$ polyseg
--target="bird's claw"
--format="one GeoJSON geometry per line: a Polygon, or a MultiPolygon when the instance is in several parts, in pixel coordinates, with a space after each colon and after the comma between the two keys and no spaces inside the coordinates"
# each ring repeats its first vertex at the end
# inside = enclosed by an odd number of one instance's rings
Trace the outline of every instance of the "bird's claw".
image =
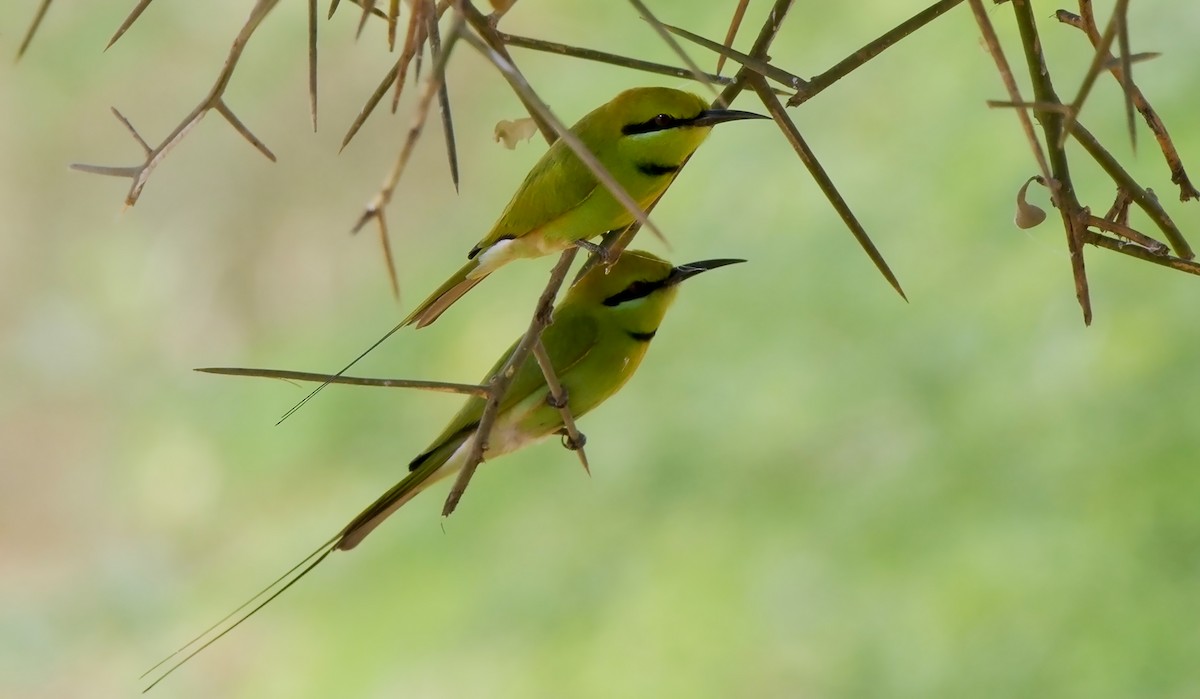
{"type": "Polygon", "coordinates": [[[562,446],[567,449],[573,451],[577,451],[584,448],[587,441],[586,435],[582,433],[578,433],[578,440],[575,439],[564,429],[559,432],[562,438],[562,446]]]}
{"type": "Polygon", "coordinates": [[[578,239],[573,242],[576,247],[580,248],[597,257],[599,262],[607,266],[611,264],[614,260],[614,256],[611,249],[602,245],[596,244],[584,239],[578,239]]]}
{"type": "Polygon", "coordinates": [[[569,395],[566,388],[563,386],[561,396],[556,397],[553,392],[547,393],[546,402],[550,407],[557,409],[562,409],[568,407],[569,395]]]}
{"type": "Polygon", "coordinates": [[[580,248],[590,253],[598,255],[603,254],[604,248],[600,245],[591,242],[585,239],[576,239],[573,243],[576,247],[580,248]]]}

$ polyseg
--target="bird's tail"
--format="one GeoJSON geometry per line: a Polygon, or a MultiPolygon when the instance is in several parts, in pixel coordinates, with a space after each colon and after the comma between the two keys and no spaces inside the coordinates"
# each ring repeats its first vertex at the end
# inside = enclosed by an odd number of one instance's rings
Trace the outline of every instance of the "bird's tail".
{"type": "Polygon", "coordinates": [[[486,273],[473,278],[471,273],[478,268],[478,263],[473,260],[467,263],[447,280],[412,312],[401,324],[405,326],[414,324],[419,328],[429,325],[471,289],[486,277],[486,273]]]}
{"type": "Polygon", "coordinates": [[[372,531],[387,518],[416,495],[443,478],[457,472],[461,467],[471,442],[463,435],[441,445],[414,460],[412,469],[408,475],[391,488],[351,521],[340,533],[334,545],[336,549],[349,550],[355,547],[372,531]]]}

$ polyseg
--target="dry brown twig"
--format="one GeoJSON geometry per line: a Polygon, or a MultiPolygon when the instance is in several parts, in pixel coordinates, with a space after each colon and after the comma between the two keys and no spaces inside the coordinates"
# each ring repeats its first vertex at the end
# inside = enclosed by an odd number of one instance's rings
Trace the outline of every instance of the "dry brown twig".
{"type": "MultiPolygon", "coordinates": [[[[746,85],[754,88],[806,163],[816,166],[813,173],[831,201],[889,281],[900,291],[899,285],[863,230],[811,156],[790,119],[762,76],[767,76],[797,90],[789,105],[801,103],[958,3],[962,0],[945,0],[935,3],[808,83],[770,64],[765,52],[791,4],[788,0],[777,0],[751,53],[743,54],[680,29],[662,25],[650,17],[652,23],[703,44],[743,64],[737,77],[729,84],[717,103],[729,103],[746,85]]],[[[482,41],[467,37],[478,49],[483,42],[493,49],[489,57],[502,70],[545,134],[551,129],[563,137],[567,135],[549,113],[539,109],[540,100],[514,69],[509,70],[511,59],[504,50],[507,38],[514,45],[519,45],[620,64],[631,59],[502,34],[496,31],[495,17],[485,20],[469,3],[463,3],[463,10],[482,41]]],[[[1032,124],[1026,115],[1024,122],[1029,141],[1044,170],[1044,182],[1050,182],[1056,194],[1068,203],[1060,209],[1076,212],[1087,211],[1074,202],[1073,191],[1064,191],[1063,181],[1070,183],[1062,148],[1053,149],[1048,163],[1033,132],[1032,124]],[[1055,172],[1067,174],[1062,180],[1051,175],[1055,172]]],[[[561,258],[541,298],[528,330],[518,345],[518,350],[534,350],[547,318],[546,313],[565,276],[572,250],[561,258]]],[[[461,473],[447,500],[444,515],[453,512],[487,447],[480,436],[491,430],[489,421],[479,426],[473,446],[473,456],[461,473]]],[[[1069,243],[1076,252],[1087,233],[1087,242],[1092,242],[1092,232],[1085,227],[1093,221],[1077,217],[1066,221],[1069,243]]],[[[1022,104],[1021,98],[992,31],[989,45],[1006,80],[1014,104],[1022,104]]],[[[605,236],[605,250],[620,251],[637,232],[637,223],[622,231],[614,231],[605,236]]],[[[1081,253],[1074,256],[1079,295],[1087,321],[1091,319],[1081,253]]],[[[1046,104],[1059,104],[1047,80],[1035,89],[1035,95],[1046,104]]],[[[1149,247],[1130,246],[1130,254],[1138,256],[1133,247],[1155,254],[1160,251],[1151,238],[1143,237],[1140,241],[1149,247]]],[[[497,406],[503,395],[503,385],[498,385],[488,404],[497,406]]],[[[1032,70],[1044,60],[1036,53],[1027,56],[1032,70]]],[[[1028,34],[1033,24],[1026,22],[1021,28],[1036,46],[1036,34],[1028,34]]],[[[711,79],[694,68],[689,71],[694,79],[707,81],[711,79]]],[[[550,384],[555,385],[552,368],[543,363],[550,384]]],[[[515,352],[510,361],[524,361],[524,354],[515,352]]],[[[1166,260],[1168,265],[1184,269],[1175,260],[1166,260]]],[[[1118,229],[1117,233],[1132,233],[1135,240],[1137,231],[1118,229]]],[[[1119,228],[1120,224],[1112,223],[1109,229],[1119,228]]],[[[662,71],[661,65],[651,70],[662,71]]],[[[643,11],[645,6],[634,2],[643,11]]],[[[981,23],[981,29],[991,26],[981,23]]]]}
{"type": "MultiPolygon", "coordinates": [[[[275,161],[275,156],[237,117],[225,102],[223,96],[247,42],[279,0],[257,0],[249,16],[236,37],[216,81],[210,91],[161,143],[152,147],[144,140],[128,120],[113,107],[113,112],[145,152],[145,160],[137,166],[104,166],[84,164],[71,164],[73,169],[94,174],[130,178],[131,185],[125,200],[126,207],[134,205],[154,170],[170,152],[210,111],[215,110],[245,139],[271,161],[275,161]]],[[[149,0],[143,0],[134,11],[133,20],[149,4],[149,0]]],[[[112,40],[119,38],[126,24],[112,40]]]]}
{"type": "MultiPolygon", "coordinates": [[[[607,52],[496,31],[498,38],[507,46],[534,50],[609,64],[642,72],[697,81],[697,76],[689,69],[646,61],[607,52]]],[[[733,83],[735,79],[710,73],[702,73],[703,80],[718,85],[727,86],[733,83]]],[[[792,94],[782,90],[775,88],[776,94],[792,94]]]]}
{"type": "MultiPolygon", "coordinates": [[[[485,16],[469,1],[408,0],[409,16],[399,57],[349,128],[342,147],[346,146],[388,90],[394,90],[393,111],[411,68],[419,76],[421,58],[427,46],[434,65],[417,101],[411,126],[390,174],[354,228],[376,220],[394,288],[398,292],[384,212],[423,128],[435,95],[439,101],[452,177],[457,188],[457,160],[444,71],[457,39],[469,42],[500,70],[549,143],[561,137],[638,219],[628,229],[606,233],[602,246],[611,262],[649,220],[646,213],[631,200],[546,106],[517,69],[507,49],[514,46],[610,63],[627,69],[675,76],[724,86],[713,105],[730,104],[745,88],[755,91],[856,239],[890,284],[903,296],[898,281],[803,139],[777,95],[790,95],[786,107],[800,105],[964,0],[939,0],[822,72],[807,80],[772,63],[767,52],[793,2],[774,1],[748,53],[731,48],[748,3],[739,1],[723,44],[658,21],[642,1],[629,1],[681,58],[686,68],[656,64],[620,55],[504,33],[497,26],[511,2],[493,3],[497,12],[485,16]],[[740,64],[735,77],[704,74],[671,38],[672,33],[719,53],[718,69],[727,58],[740,64]],[[442,44],[437,21],[452,3],[456,14],[442,44]]],[[[1156,136],[1184,199],[1197,196],[1160,121],[1132,81],[1131,65],[1142,55],[1130,53],[1125,0],[1121,0],[1104,33],[1098,33],[1088,0],[1080,0],[1080,16],[1059,12],[1059,20],[1085,31],[1093,44],[1095,57],[1071,106],[1060,103],[1051,84],[1028,0],[1012,2],[1034,88],[1034,100],[1023,100],[980,0],[970,0],[976,19],[1018,115],[1054,204],[1061,212],[1085,323],[1092,318],[1081,244],[1088,243],[1193,274],[1198,270],[1186,242],[1155,198],[1132,178],[1078,123],[1077,116],[1099,71],[1106,70],[1119,80],[1130,104],[1143,114],[1156,136]],[[1069,133],[1118,184],[1120,196],[1105,219],[1094,217],[1076,200],[1062,139],[1069,133]],[[1179,257],[1167,255],[1163,244],[1129,226],[1125,216],[1129,203],[1136,203],[1161,229],[1179,257]],[[1043,125],[1041,141],[1034,131],[1030,111],[1043,125]],[[1115,40],[1120,56],[1112,58],[1108,49],[1115,40]],[[1105,231],[1125,240],[1108,239],[1105,231]]],[[[540,347],[540,334],[577,250],[570,249],[559,258],[542,293],[528,328],[506,366],[488,385],[471,389],[488,400],[472,447],[473,455],[448,496],[444,514],[452,512],[486,450],[486,439],[514,369],[532,353],[543,368],[555,404],[560,403],[569,444],[582,448],[583,440],[560,392],[561,386],[540,347]]],[[[130,177],[133,181],[127,203],[133,204],[153,169],[208,111],[215,108],[250,142],[270,157],[270,152],[235,118],[221,98],[248,39],[278,0],[258,0],[240,32],[212,91],[158,147],[150,147],[118,112],[118,117],[147,153],[143,165],[125,168],[78,166],[92,173],[130,177]]],[[[394,50],[399,27],[400,1],[390,0],[385,9],[373,0],[355,0],[362,12],[357,28],[360,34],[371,15],[384,20],[389,48],[394,50]]],[[[309,85],[312,120],[316,128],[316,0],[309,0],[309,85]]],[[[287,378],[342,383],[372,380],[289,372],[287,378]]],[[[117,40],[151,1],[141,0],[112,39],[117,40]]],[[[27,45],[50,1],[44,0],[21,50],[27,45]]],[[[339,0],[331,0],[329,16],[337,10],[339,0]]]]}
{"type": "Polygon", "coordinates": [[[902,39],[947,11],[963,0],[941,0],[881,35],[828,70],[808,81],[769,63],[766,51],[770,43],[765,37],[773,38],[790,3],[777,2],[751,53],[745,54],[677,27],[666,26],[668,30],[738,62],[742,67],[735,82],[722,94],[721,99],[727,103],[746,85],[752,86],[815,181],[844,223],[879,271],[902,298],[906,298],[900,283],[879,251],[803,138],[795,124],[775,97],[776,91],[768,86],[764,79],[769,78],[796,91],[787,106],[800,105],[902,39]]]}
{"type": "MultiPolygon", "coordinates": [[[[446,44],[442,46],[431,74],[419,98],[412,121],[401,150],[392,168],[380,189],[350,230],[356,234],[367,222],[375,221],[378,228],[394,296],[399,297],[399,283],[391,250],[385,210],[392,197],[425,125],[433,98],[437,95],[444,95],[444,69],[456,42],[462,35],[462,18],[456,18],[447,35],[446,44]]],[[[453,138],[448,138],[448,143],[453,145],[453,138]]]]}
{"type": "MultiPolygon", "coordinates": [[[[487,448],[487,438],[499,413],[499,407],[518,369],[540,341],[541,333],[549,323],[554,300],[564,281],[577,252],[577,248],[570,248],[562,254],[552,270],[549,282],[539,298],[529,325],[502,369],[488,383],[489,394],[471,443],[471,449],[448,494],[442,512],[442,516],[449,516],[455,510],[475,472],[484,459],[487,448]]],[[[569,417],[568,398],[563,392],[549,362],[540,365],[551,389],[550,396],[564,418],[564,424],[574,419],[569,417]],[[552,389],[555,385],[560,389],[557,393],[552,389]]],[[[585,440],[577,431],[571,436],[572,442],[568,446],[576,451],[585,470],[591,472],[583,445],[585,440]]]]}
{"type": "MultiPolygon", "coordinates": [[[[155,169],[165,158],[209,112],[215,110],[224,117],[237,132],[266,157],[274,162],[276,158],[269,148],[247,128],[224,101],[224,93],[233,76],[245,47],[266,16],[278,5],[278,0],[256,0],[248,18],[236,36],[222,68],[211,90],[189,114],[182,119],[172,132],[157,145],[152,147],[117,109],[113,107],[113,112],[143,149],[145,158],[139,166],[102,166],[86,164],[73,164],[72,168],[94,174],[130,178],[131,186],[125,200],[126,207],[135,205],[144,187],[155,169]]],[[[308,80],[311,118],[314,131],[317,127],[317,43],[316,0],[308,0],[308,80]]],[[[110,48],[127,32],[149,6],[153,0],[139,0],[117,29],[104,49],[110,48]]],[[[25,51],[49,5],[49,0],[43,0],[20,48],[18,57],[25,51]]],[[[364,6],[364,15],[370,14],[381,15],[380,11],[364,6]]],[[[331,4],[329,15],[332,16],[338,5],[336,0],[331,4]]]]}
{"type": "Polygon", "coordinates": [[[1075,99],[1066,106],[1055,95],[1028,0],[1013,0],[1012,4],[1034,92],[1034,100],[1026,103],[1020,96],[980,0],[970,0],[978,23],[1009,92],[1010,101],[998,106],[1015,107],[1042,173],[1041,182],[1049,186],[1052,204],[1060,211],[1067,236],[1077,293],[1086,323],[1090,323],[1092,315],[1083,258],[1084,242],[1189,273],[1196,273],[1192,250],[1175,223],[1151,192],[1139,184],[1077,119],[1098,72],[1108,70],[1121,84],[1128,118],[1135,108],[1142,113],[1154,134],[1171,171],[1171,181],[1180,186],[1181,201],[1197,196],[1165,128],[1132,79],[1132,63],[1156,54],[1133,54],[1129,50],[1127,0],[1118,0],[1104,32],[1099,31],[1089,0],[1079,0],[1080,15],[1061,10],[1055,15],[1059,21],[1086,32],[1095,52],[1075,99]],[[1064,141],[1070,135],[1117,185],[1120,193],[1108,216],[1102,219],[1090,215],[1089,208],[1080,203],[1072,183],[1064,141]],[[1176,256],[1167,254],[1167,246],[1126,223],[1128,204],[1135,202],[1164,234],[1176,256]],[[1049,166],[1027,115],[1031,110],[1043,126],[1044,143],[1049,151],[1049,166]],[[1115,39],[1121,55],[1114,59],[1108,50],[1115,39]],[[1106,238],[1104,232],[1111,233],[1125,240],[1106,238]]]}
{"type": "Polygon", "coordinates": [[[1059,136],[1058,147],[1062,147],[1069,135],[1071,127],[1081,111],[1083,104],[1093,85],[1110,56],[1108,50],[1117,33],[1118,26],[1122,25],[1129,0],[1118,0],[1110,21],[1099,41],[1096,45],[1093,60],[1081,83],[1076,97],[1069,106],[1062,124],[1062,129],[1059,136]]]}
{"type": "MultiPolygon", "coordinates": [[[[1091,324],[1092,310],[1082,247],[1079,211],[1082,207],[1077,201],[1070,176],[1067,157],[1057,138],[1064,116],[1060,111],[1048,111],[1039,113],[1049,153],[1045,155],[1035,134],[1027,111],[1019,107],[1016,112],[1020,118],[1023,130],[1037,161],[1042,177],[1050,192],[1052,202],[1059,211],[1063,221],[1074,280],[1077,300],[1081,308],[1085,324],[1091,324]]],[[[1035,98],[1038,102],[1059,103],[1050,81],[1033,18],[1026,0],[1013,0],[1013,5],[1031,79],[1035,98]]],[[[1020,105],[1023,101],[1000,44],[981,0],[969,0],[977,23],[1013,103],[1020,105]]]]}
{"type": "Polygon", "coordinates": [[[1151,220],[1163,233],[1179,257],[1185,259],[1190,259],[1194,256],[1182,233],[1158,200],[1150,191],[1139,184],[1081,123],[1077,122],[1071,127],[1071,135],[1109,176],[1114,182],[1151,220]]]}
{"type": "MultiPolygon", "coordinates": [[[[385,75],[374,92],[370,95],[344,136],[341,146],[343,151],[357,134],[389,89],[393,89],[392,113],[396,111],[399,100],[407,83],[407,75],[414,58],[420,55],[426,36],[423,32],[417,32],[417,23],[410,21],[409,25],[411,32],[407,33],[404,46],[397,60],[385,75]]],[[[414,12],[409,19],[416,19],[418,13],[414,12]]],[[[438,15],[444,10],[446,6],[442,6],[438,15]]]]}
{"type": "MultiPolygon", "coordinates": [[[[416,58],[416,72],[420,67],[420,60],[424,47],[428,46],[437,70],[438,83],[430,85],[438,98],[452,182],[457,190],[459,185],[457,154],[447,86],[445,80],[444,66],[461,25],[455,25],[447,42],[447,57],[443,58],[438,22],[442,14],[449,6],[448,2],[436,3],[432,0],[410,0],[410,14],[401,54],[350,126],[340,146],[344,150],[389,89],[393,88],[392,113],[397,110],[410,68],[416,58]]],[[[390,188],[386,185],[373,201],[387,203],[425,123],[430,95],[423,95],[420,99],[416,116],[390,180],[395,179],[390,188]]],[[[381,209],[373,212],[369,206],[368,211],[350,231],[356,234],[367,220],[376,219],[383,258],[394,298],[400,298],[399,281],[386,222],[381,209]]],[[[399,3],[395,0],[390,1],[387,15],[362,0],[357,0],[363,9],[363,21],[373,13],[387,21],[389,49],[393,48],[399,3]]]]}
{"type": "MultiPolygon", "coordinates": [[[[797,91],[788,102],[789,106],[803,102],[873,58],[900,39],[937,17],[963,0],[942,0],[894,28],[809,82],[768,63],[767,52],[792,4],[791,0],[776,0],[769,12],[749,54],[743,53],[678,28],[664,25],[667,30],[681,35],[738,62],[742,67],[732,80],[722,79],[725,88],[713,106],[730,104],[750,83],[755,74],[771,78],[797,91]]],[[[840,196],[814,156],[805,161],[827,197],[878,269],[903,299],[904,295],[898,282],[879,252],[840,196]]],[[[606,233],[602,247],[611,253],[624,250],[638,230],[636,222],[626,230],[606,233]]],[[[774,117],[788,141],[800,134],[789,116],[781,113],[774,117]]],[[[776,88],[766,88],[773,96],[781,91],[776,88]]],[[[803,151],[811,156],[806,145],[803,151]]],[[[595,263],[594,256],[588,264],[595,263]]]]}
{"type": "Polygon", "coordinates": [[[16,60],[20,60],[28,49],[43,20],[45,17],[52,0],[41,0],[36,10],[33,18],[18,48],[16,56],[16,60]]]}
{"type": "MultiPolygon", "coordinates": [[[[1165,125],[1136,84],[1125,82],[1120,62],[1107,55],[1104,66],[1110,74],[1127,87],[1127,93],[1137,111],[1141,114],[1155,138],[1171,172],[1171,181],[1179,187],[1181,202],[1200,198],[1200,193],[1190,180],[1170,137],[1165,125]]],[[[1080,2],[1081,14],[1077,15],[1061,9],[1055,14],[1058,21],[1083,31],[1097,49],[1098,54],[1102,38],[1098,32],[1093,13],[1088,2],[1080,2]]]]}
{"type": "Polygon", "coordinates": [[[760,75],[777,81],[797,91],[804,91],[807,86],[807,81],[770,63],[766,58],[742,53],[738,51],[676,26],[663,24],[664,30],[672,34],[676,34],[693,42],[718,53],[723,58],[732,58],[741,65],[760,75]]]}
{"type": "MultiPolygon", "coordinates": [[[[515,69],[510,71],[502,66],[509,61],[493,47],[501,42],[492,25],[480,24],[481,15],[471,13],[473,8],[469,2],[464,2],[462,8],[473,28],[478,31],[493,50],[489,57],[501,70],[527,106],[532,105],[531,114],[542,117],[569,143],[572,136],[548,112],[537,114],[544,105],[515,69]]],[[[497,394],[490,399],[477,429],[472,450],[447,499],[443,514],[449,515],[457,505],[482,457],[486,446],[479,436],[488,434],[506,385],[497,385],[497,394]]],[[[542,295],[530,326],[509,361],[512,366],[520,366],[516,362],[525,360],[518,354],[526,344],[534,345],[549,319],[547,314],[575,254],[575,249],[570,249],[560,258],[542,295]]],[[[755,58],[764,57],[791,4],[791,0],[777,0],[766,20],[751,55],[755,58]]],[[[605,250],[622,249],[634,235],[643,216],[639,216],[639,220],[624,231],[611,233],[604,238],[605,250]]],[[[750,78],[749,74],[744,66],[732,85],[716,100],[715,104],[729,104],[750,78]]],[[[557,383],[548,364],[542,364],[549,385],[557,383]]],[[[778,102],[773,93],[764,87],[760,93],[778,102]]],[[[570,434],[571,444],[580,446],[574,434],[570,434]]],[[[887,275],[899,291],[898,285],[888,269],[887,275]]],[[[569,416],[564,412],[564,423],[570,425],[569,416]]],[[[581,459],[587,468],[586,457],[581,453],[581,459]]],[[[599,179],[599,168],[592,168],[599,179]]],[[[575,149],[582,160],[584,154],[575,149]]]]}
{"type": "MultiPolygon", "coordinates": [[[[413,124],[396,163],[380,191],[356,224],[356,230],[373,218],[378,222],[383,240],[388,240],[384,210],[393,193],[427,117],[432,95],[439,92],[446,64],[455,40],[461,37],[485,54],[502,72],[525,103],[531,105],[532,113],[576,150],[577,155],[594,170],[599,180],[621,191],[613,193],[628,196],[587,150],[549,110],[511,63],[480,40],[462,31],[463,21],[469,21],[476,30],[485,33],[494,31],[486,18],[467,2],[462,4],[449,32],[446,45],[432,71],[416,108],[413,124]]],[[[573,248],[563,253],[539,302],[528,330],[519,342],[501,370],[488,382],[485,406],[473,438],[466,462],[449,494],[443,514],[448,515],[454,510],[470,479],[483,459],[487,448],[486,439],[498,414],[499,406],[518,368],[540,342],[540,334],[548,323],[553,302],[576,253],[573,248]]],[[[565,445],[576,451],[586,471],[590,468],[583,448],[586,438],[577,431],[566,397],[550,363],[538,359],[550,391],[551,402],[562,414],[568,435],[565,445]]],[[[285,419],[389,336],[398,330],[398,325],[337,374],[317,388],[284,415],[285,419]]],[[[627,206],[637,207],[630,199],[627,206]]],[[[547,141],[552,142],[555,138],[547,135],[547,141]]],[[[646,215],[638,210],[638,214],[644,219],[646,215]]]]}
{"type": "MultiPolygon", "coordinates": [[[[731,57],[743,66],[743,71],[750,70],[758,75],[738,74],[743,84],[749,84],[755,91],[822,191],[876,267],[902,298],[907,298],[898,280],[857,218],[844,200],[776,96],[776,91],[766,83],[766,78],[771,78],[795,90],[797,94],[793,98],[798,105],[802,94],[806,99],[813,94],[807,81],[771,64],[764,45],[756,47],[756,55],[743,54],[731,48],[730,44],[744,9],[744,3],[738,7],[724,44],[719,44],[678,27],[664,25],[665,29],[719,53],[722,60],[731,57]]],[[[886,35],[872,43],[873,49],[859,53],[856,68],[889,46],[895,40],[886,35]]],[[[938,4],[917,18],[920,26],[956,4],[960,0],[950,0],[938,4]]],[[[776,32],[782,17],[771,16],[768,25],[773,22],[776,32]]],[[[906,34],[912,30],[903,24],[898,28],[906,34]]],[[[722,95],[715,104],[722,103],[726,95],[722,95]]],[[[621,242],[628,244],[624,236],[621,242]]]]}
{"type": "MultiPolygon", "coordinates": [[[[736,7],[724,40],[723,45],[727,48],[731,48],[739,30],[750,0],[739,0],[737,7],[736,7]]],[[[726,59],[726,55],[722,54],[718,56],[715,72],[720,74],[726,59]]]]}
{"type": "Polygon", "coordinates": [[[238,368],[230,367],[207,367],[194,370],[211,374],[278,379],[290,381],[302,381],[364,386],[399,388],[409,388],[437,392],[451,393],[487,397],[487,388],[481,385],[421,380],[386,378],[369,378],[287,370],[238,368]]]}
{"type": "Polygon", "coordinates": [[[704,85],[712,96],[719,101],[719,96],[710,82],[706,79],[705,74],[683,49],[673,38],[665,25],[661,22],[657,18],[641,0],[629,0],[642,18],[651,24],[657,34],[682,61],[692,74],[695,80],[704,85]]]}

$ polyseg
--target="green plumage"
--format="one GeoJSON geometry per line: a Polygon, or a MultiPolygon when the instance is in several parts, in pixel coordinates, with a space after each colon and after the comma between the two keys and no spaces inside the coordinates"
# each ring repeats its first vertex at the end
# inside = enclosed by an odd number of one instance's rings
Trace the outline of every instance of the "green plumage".
{"type": "MultiPolygon", "coordinates": [[[[625,384],[637,369],[676,292],[677,284],[693,275],[740,260],[713,260],[675,267],[646,252],[626,251],[609,271],[598,265],[582,277],[568,292],[541,339],[568,397],[569,409],[577,419],[610,397],[625,384]]],[[[468,458],[469,442],[481,419],[485,401],[472,396],[428,448],[410,463],[411,472],[350,521],[343,529],[234,612],[166,659],[196,647],[160,675],[153,685],[232,630],[301,579],[335,550],[350,550],[409,499],[438,480],[460,471],[468,458]]],[[[529,357],[515,374],[488,435],[488,460],[526,446],[558,432],[562,427],[561,413],[547,403],[548,388],[537,360],[529,357]]],[[[490,370],[485,382],[504,366],[515,345],[490,370]]]]}
{"type": "MultiPolygon", "coordinates": [[[[635,372],[678,288],[672,284],[661,286],[645,296],[611,306],[603,302],[635,284],[653,284],[665,282],[674,270],[670,264],[648,253],[626,251],[609,272],[597,265],[571,288],[542,335],[542,341],[567,395],[572,416],[579,418],[614,394],[635,372]]],[[[485,399],[472,396],[425,451],[410,463],[411,473],[347,525],[335,547],[351,549],[384,518],[425,487],[460,470],[469,447],[467,443],[482,416],[485,399]]],[[[550,393],[539,365],[530,355],[518,370],[502,402],[489,439],[488,460],[548,437],[563,428],[560,411],[546,403],[550,393]]],[[[486,384],[507,361],[517,343],[500,357],[481,382],[486,384]]]]}
{"type": "MultiPolygon", "coordinates": [[[[587,240],[629,225],[636,219],[601,183],[565,142],[556,141],[533,167],[494,226],[470,251],[470,261],[437,289],[404,320],[401,325],[427,326],[487,275],[514,259],[543,256],[566,249],[578,240],[587,240]]],[[[692,93],[668,88],[652,87],[627,90],[585,116],[570,129],[642,209],[649,207],[668,187],[717,121],[754,117],[746,113],[707,110],[705,101],[692,93]]]]}

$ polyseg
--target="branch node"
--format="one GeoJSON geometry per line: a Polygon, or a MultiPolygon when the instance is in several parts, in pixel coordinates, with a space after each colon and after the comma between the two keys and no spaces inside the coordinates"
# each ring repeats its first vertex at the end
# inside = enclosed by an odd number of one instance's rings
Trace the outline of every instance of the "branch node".
{"type": "Polygon", "coordinates": [[[569,401],[569,395],[566,387],[561,387],[561,392],[557,395],[552,391],[547,394],[545,401],[547,405],[556,409],[562,409],[568,407],[569,401]]]}
{"type": "Polygon", "coordinates": [[[583,449],[587,442],[586,434],[579,433],[574,437],[567,432],[565,429],[558,431],[561,438],[562,446],[571,451],[579,451],[583,449]]]}

